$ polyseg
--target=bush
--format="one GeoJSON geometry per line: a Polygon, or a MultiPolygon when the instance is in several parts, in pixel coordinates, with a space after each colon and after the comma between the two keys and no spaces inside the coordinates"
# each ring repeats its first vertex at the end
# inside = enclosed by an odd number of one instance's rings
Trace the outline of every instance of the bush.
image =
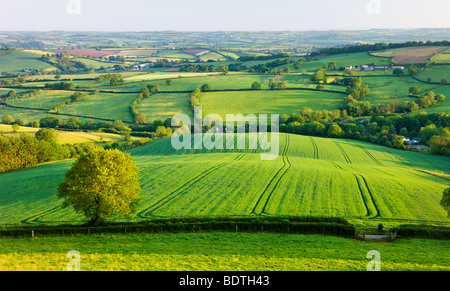
{"type": "Polygon", "coordinates": [[[392,231],[397,231],[397,234],[402,237],[413,238],[439,239],[440,240],[450,240],[450,227],[443,227],[424,225],[401,225],[396,228],[392,231]]]}

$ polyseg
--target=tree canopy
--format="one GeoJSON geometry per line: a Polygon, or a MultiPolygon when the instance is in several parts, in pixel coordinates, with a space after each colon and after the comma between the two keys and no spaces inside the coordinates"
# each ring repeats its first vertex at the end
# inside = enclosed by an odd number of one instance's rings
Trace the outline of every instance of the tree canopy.
{"type": "Polygon", "coordinates": [[[57,196],[60,199],[65,199],[61,207],[65,208],[72,206],[76,212],[84,214],[93,224],[98,225],[102,223],[109,217],[116,215],[128,217],[133,213],[140,199],[139,170],[129,154],[116,150],[95,149],[81,155],[66,174],[64,182],[59,186],[57,196]]]}

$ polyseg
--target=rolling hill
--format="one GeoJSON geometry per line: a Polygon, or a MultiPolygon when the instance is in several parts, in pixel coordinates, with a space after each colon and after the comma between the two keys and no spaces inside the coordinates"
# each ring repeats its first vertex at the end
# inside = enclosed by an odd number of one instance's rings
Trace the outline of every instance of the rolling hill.
{"type": "MultiPolygon", "coordinates": [[[[442,192],[447,187],[450,170],[450,158],[400,151],[356,141],[326,139],[296,135],[280,134],[280,156],[275,161],[260,161],[261,150],[173,150],[170,139],[162,139],[133,151],[132,155],[140,169],[142,196],[134,221],[155,217],[198,216],[251,216],[268,215],[272,216],[297,215],[334,216],[367,220],[395,221],[446,222],[446,213],[439,204],[442,192]]],[[[44,223],[48,224],[65,222],[78,223],[84,218],[70,210],[61,210],[55,195],[59,183],[63,181],[65,172],[73,161],[64,161],[0,175],[0,182],[4,187],[0,195],[0,220],[1,224],[24,223],[44,223]]]]}

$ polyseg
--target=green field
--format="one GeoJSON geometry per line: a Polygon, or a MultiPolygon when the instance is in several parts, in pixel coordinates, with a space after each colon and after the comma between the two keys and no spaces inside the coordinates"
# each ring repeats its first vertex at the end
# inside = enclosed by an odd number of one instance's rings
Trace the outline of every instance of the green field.
{"type": "Polygon", "coordinates": [[[14,105],[19,106],[34,108],[45,109],[50,110],[55,105],[65,101],[75,92],[67,91],[53,90],[55,91],[43,91],[42,93],[35,96],[21,99],[17,99],[10,103],[14,105]]]}
{"type": "Polygon", "coordinates": [[[187,59],[192,60],[197,58],[195,56],[190,54],[184,53],[180,50],[163,50],[159,52],[155,54],[154,53],[154,57],[164,58],[183,59],[187,59]]]}
{"type": "Polygon", "coordinates": [[[222,55],[215,52],[209,52],[199,57],[201,61],[205,62],[212,61],[226,61],[227,59],[226,57],[222,55]]]}
{"type": "Polygon", "coordinates": [[[104,119],[128,121],[132,122],[134,121],[129,110],[129,105],[132,104],[137,94],[121,94],[101,93],[89,95],[76,102],[73,102],[68,105],[62,107],[58,110],[62,113],[78,115],[89,117],[104,118],[104,119]]]}
{"type": "MultiPolygon", "coordinates": [[[[331,62],[336,62],[337,68],[349,66],[350,65],[354,67],[375,63],[377,65],[390,65],[390,58],[383,58],[369,55],[368,53],[348,53],[350,54],[328,55],[319,57],[315,57],[310,61],[305,63],[301,66],[300,70],[314,71],[318,69],[321,69],[323,65],[327,66],[331,62]]],[[[296,71],[293,67],[294,64],[290,64],[290,69],[296,71]]]]}
{"type": "Polygon", "coordinates": [[[448,246],[448,242],[416,239],[400,239],[388,244],[382,244],[378,242],[364,242],[352,239],[311,235],[256,234],[245,233],[180,233],[176,234],[148,234],[106,235],[26,238],[0,240],[0,270],[18,270],[66,271],[69,260],[66,255],[70,249],[80,251],[80,271],[124,271],[128,270],[143,271],[320,271],[366,271],[370,259],[365,258],[370,250],[377,250],[381,256],[381,271],[450,271],[449,254],[444,251],[448,246]]]}
{"type": "Polygon", "coordinates": [[[450,66],[448,65],[435,65],[437,66],[433,66],[430,68],[425,70],[417,75],[417,77],[421,80],[425,81],[429,81],[439,83],[444,79],[448,82],[450,82],[450,66]]]}
{"type": "Polygon", "coordinates": [[[446,51],[433,57],[432,60],[434,62],[438,64],[450,64],[450,49],[446,51]]]}
{"type": "Polygon", "coordinates": [[[75,61],[78,61],[86,65],[87,68],[95,69],[106,68],[115,67],[113,66],[118,64],[117,63],[102,61],[95,60],[83,58],[76,58],[75,61]]]}
{"type": "Polygon", "coordinates": [[[141,101],[136,108],[138,112],[146,115],[148,123],[157,120],[165,120],[174,116],[178,114],[187,114],[188,116],[192,116],[192,112],[191,108],[189,104],[189,94],[181,93],[177,94],[157,94],[150,97],[141,101]]]}
{"type": "Polygon", "coordinates": [[[46,63],[39,60],[41,55],[29,52],[19,51],[13,51],[0,56],[0,72],[6,72],[17,73],[21,72],[25,69],[34,69],[39,70],[44,69],[50,67],[50,65],[46,63]]]}
{"type": "MultiPolygon", "coordinates": [[[[316,138],[294,135],[280,134],[280,157],[273,161],[261,161],[260,150],[173,150],[169,139],[163,139],[133,151],[132,155],[141,171],[142,199],[134,219],[138,220],[152,217],[253,215],[292,216],[319,215],[391,222],[415,221],[444,223],[448,221],[446,213],[438,203],[448,182],[440,173],[450,174],[450,158],[395,150],[362,142],[316,138]]],[[[70,210],[61,210],[55,195],[58,185],[64,178],[64,171],[70,167],[72,161],[64,161],[0,175],[0,182],[4,187],[0,197],[0,223],[6,224],[19,223],[43,223],[80,222],[83,218],[70,210]]]]}
{"type": "MultiPolygon", "coordinates": [[[[46,117],[56,117],[63,122],[57,127],[59,144],[89,144],[101,147],[117,142],[120,150],[129,152],[139,169],[139,181],[142,189],[140,201],[131,217],[109,216],[105,225],[85,235],[64,233],[65,229],[84,230],[88,219],[71,207],[62,209],[56,193],[75,160],[61,160],[0,174],[0,270],[65,270],[68,262],[67,251],[78,250],[81,254],[82,270],[213,271],[247,271],[366,270],[368,250],[381,252],[382,270],[450,270],[449,244],[447,240],[413,239],[414,234],[404,234],[392,241],[356,240],[352,233],[373,233],[381,225],[385,234],[404,224],[450,227],[447,210],[439,204],[450,181],[450,157],[428,153],[437,152],[436,143],[424,144],[424,152],[393,149],[402,147],[398,135],[424,138],[430,131],[420,130],[435,122],[440,134],[432,140],[446,142],[450,108],[450,52],[443,44],[405,47],[372,53],[366,52],[327,55],[318,49],[339,45],[346,51],[362,51],[346,45],[382,42],[396,44],[412,37],[386,30],[372,30],[365,33],[350,31],[345,33],[307,32],[248,33],[238,32],[179,33],[175,32],[78,33],[71,39],[69,32],[27,33],[29,39],[21,41],[24,34],[5,32],[0,35],[0,46],[36,47],[42,50],[15,50],[0,56],[0,77],[0,122],[6,114],[23,121],[17,133],[7,119],[0,127],[0,137],[11,139],[25,133],[32,136],[40,129],[24,126],[46,117]],[[249,148],[249,135],[233,134],[223,141],[223,148],[207,150],[211,143],[205,134],[160,138],[158,126],[180,113],[193,118],[193,104],[201,104],[203,117],[218,113],[226,123],[228,114],[283,115],[281,129],[286,132],[350,138],[327,138],[294,134],[257,134],[257,149],[249,148]],[[366,111],[360,103],[344,103],[351,89],[332,82],[338,77],[347,77],[346,66],[390,65],[392,59],[405,64],[405,76],[394,76],[392,71],[353,72],[370,90],[370,94],[357,100],[370,102],[372,109],[366,111]],[[116,50],[126,58],[125,63],[73,56],[87,67],[64,70],[64,59],[53,66],[40,60],[43,50],[68,49],[116,50]],[[311,217],[324,220],[344,219],[350,223],[346,237],[325,236],[327,227],[340,230],[334,222],[313,227],[315,235],[293,234],[286,225],[286,219],[304,218],[310,227],[311,217]],[[409,114],[400,106],[380,106],[388,103],[416,101],[430,91],[447,96],[445,102],[409,114]],[[271,221],[253,233],[228,227],[228,218],[246,218],[254,227],[261,220],[275,220],[284,227],[269,233],[271,221]],[[73,82],[77,87],[70,90],[42,90],[35,96],[22,98],[20,93],[62,81],[73,82]],[[118,225],[137,227],[166,218],[169,229],[156,225],[153,233],[126,231],[120,235],[118,225]],[[122,74],[123,85],[111,86],[110,80],[96,83],[96,78],[106,74],[100,68],[122,64],[110,73],[122,74]],[[282,52],[289,53],[292,63],[270,68],[266,74],[258,73],[254,67],[275,62],[282,52]],[[213,221],[227,226],[216,232],[190,225],[180,219],[213,221]],[[315,71],[332,63],[336,62],[336,70],[327,70],[322,91],[312,79],[315,71]],[[129,141],[109,124],[99,122],[122,120],[132,131],[129,141]],[[279,136],[278,156],[271,160],[263,160],[268,151],[261,149],[279,136]],[[180,138],[188,139],[199,148],[175,150],[171,141],[180,138]],[[158,85],[160,90],[140,99],[139,90],[150,85],[158,85]],[[77,132],[66,122],[75,115],[83,124],[77,132]],[[210,85],[211,91],[204,90],[192,101],[191,92],[205,84],[210,85]],[[287,82],[288,88],[274,90],[268,87],[272,78],[276,83],[287,82]],[[237,71],[219,72],[219,65],[239,64],[237,71]],[[182,51],[200,49],[211,50],[206,55],[196,56],[182,51]],[[414,62],[421,72],[409,77],[407,68],[414,62]],[[35,238],[18,237],[24,230],[36,230],[35,238]],[[134,124],[137,113],[143,113],[147,119],[144,124],[134,124]],[[268,57],[242,62],[237,58],[249,55],[268,57]],[[84,93],[80,99],[65,103],[75,91],[84,93]],[[416,85],[422,90],[418,96],[410,96],[409,89],[416,85]],[[23,79],[17,77],[26,68],[44,72],[29,72],[23,79]],[[151,64],[138,71],[131,66],[140,63],[151,64]],[[300,58],[307,60],[298,70],[293,67],[300,58]],[[243,139],[247,149],[234,149],[243,139]],[[251,90],[254,82],[261,83],[261,90],[251,90]],[[204,65],[217,67],[211,72],[204,72],[204,65]],[[15,98],[5,97],[12,89],[17,93],[15,98]],[[333,123],[338,124],[345,134],[340,135],[333,123]],[[169,72],[173,67],[181,67],[180,72],[169,72]],[[65,73],[58,82],[54,74],[65,73]],[[196,65],[196,72],[186,72],[196,65]],[[448,114],[427,115],[422,112],[448,114]],[[40,230],[49,230],[47,237],[40,230]]],[[[51,147],[48,142],[29,139],[36,145],[32,152],[21,143],[10,142],[18,154],[4,155],[15,169],[42,162],[51,147]],[[34,160],[19,164],[30,155],[34,160]]],[[[73,145],[70,149],[72,157],[84,149],[73,145]]],[[[430,40],[446,37],[429,32],[430,40]]],[[[428,35],[419,31],[413,39],[428,35]]]]}
{"type": "Polygon", "coordinates": [[[409,97],[409,88],[414,86],[418,86],[421,90],[423,92],[436,89],[438,85],[423,83],[414,79],[410,77],[396,77],[391,76],[387,77],[367,77],[363,78],[363,83],[369,86],[370,90],[370,94],[365,97],[364,100],[369,102],[374,105],[379,105],[391,102],[396,102],[417,101],[417,98],[409,97]]]}
{"type": "Polygon", "coordinates": [[[148,85],[158,85],[161,91],[191,91],[207,83],[210,85],[212,90],[248,89],[250,89],[253,82],[260,82],[262,86],[268,88],[268,83],[270,79],[276,77],[269,75],[254,75],[238,74],[220,75],[216,74],[212,76],[208,76],[204,73],[168,73],[164,74],[157,73],[138,76],[132,78],[128,78],[125,80],[137,80],[140,78],[153,78],[153,80],[146,82],[136,82],[114,87],[107,87],[109,86],[100,87],[101,90],[114,90],[128,92],[139,92],[140,89],[148,85]],[[165,79],[172,79],[172,85],[167,85],[165,79]],[[184,77],[178,78],[179,75],[184,77]]]}
{"type": "Polygon", "coordinates": [[[323,92],[319,91],[299,90],[262,90],[260,91],[215,92],[202,93],[200,97],[200,104],[203,106],[203,115],[214,114],[219,114],[225,120],[226,114],[261,114],[265,113],[270,114],[291,114],[299,111],[305,108],[310,108],[314,110],[331,110],[338,109],[341,105],[346,95],[338,93],[323,92]]]}
{"type": "Polygon", "coordinates": [[[442,94],[446,97],[445,101],[430,108],[420,110],[417,112],[426,112],[430,114],[435,113],[441,113],[445,112],[446,113],[450,112],[450,85],[446,85],[446,86],[439,87],[438,89],[432,91],[436,94],[442,94]]]}

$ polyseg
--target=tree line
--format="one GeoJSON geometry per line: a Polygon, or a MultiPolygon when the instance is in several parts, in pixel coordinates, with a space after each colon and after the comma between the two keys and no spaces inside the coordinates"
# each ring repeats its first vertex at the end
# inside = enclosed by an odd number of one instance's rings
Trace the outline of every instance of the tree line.
{"type": "Polygon", "coordinates": [[[410,138],[421,137],[421,144],[430,146],[433,153],[443,155],[450,155],[450,113],[436,113],[430,114],[422,113],[412,116],[408,115],[404,116],[394,113],[378,115],[354,119],[349,116],[345,110],[323,111],[314,111],[310,109],[305,109],[298,113],[280,116],[280,132],[336,138],[355,139],[395,148],[400,149],[406,149],[403,138],[410,138]]]}
{"type": "Polygon", "coordinates": [[[316,52],[311,53],[310,56],[316,56],[322,54],[326,54],[330,55],[350,53],[363,52],[380,51],[389,49],[409,47],[432,46],[450,46],[450,42],[445,40],[443,41],[434,41],[436,42],[430,41],[425,42],[423,41],[410,41],[403,43],[380,43],[370,44],[350,45],[342,47],[323,48],[316,52]]]}
{"type": "Polygon", "coordinates": [[[62,145],[57,143],[57,138],[56,131],[52,129],[42,129],[34,136],[23,134],[17,137],[6,138],[0,135],[0,173],[12,171],[29,167],[39,164],[47,162],[68,159],[78,157],[80,153],[88,151],[92,146],[80,144],[72,145],[62,145]]]}

